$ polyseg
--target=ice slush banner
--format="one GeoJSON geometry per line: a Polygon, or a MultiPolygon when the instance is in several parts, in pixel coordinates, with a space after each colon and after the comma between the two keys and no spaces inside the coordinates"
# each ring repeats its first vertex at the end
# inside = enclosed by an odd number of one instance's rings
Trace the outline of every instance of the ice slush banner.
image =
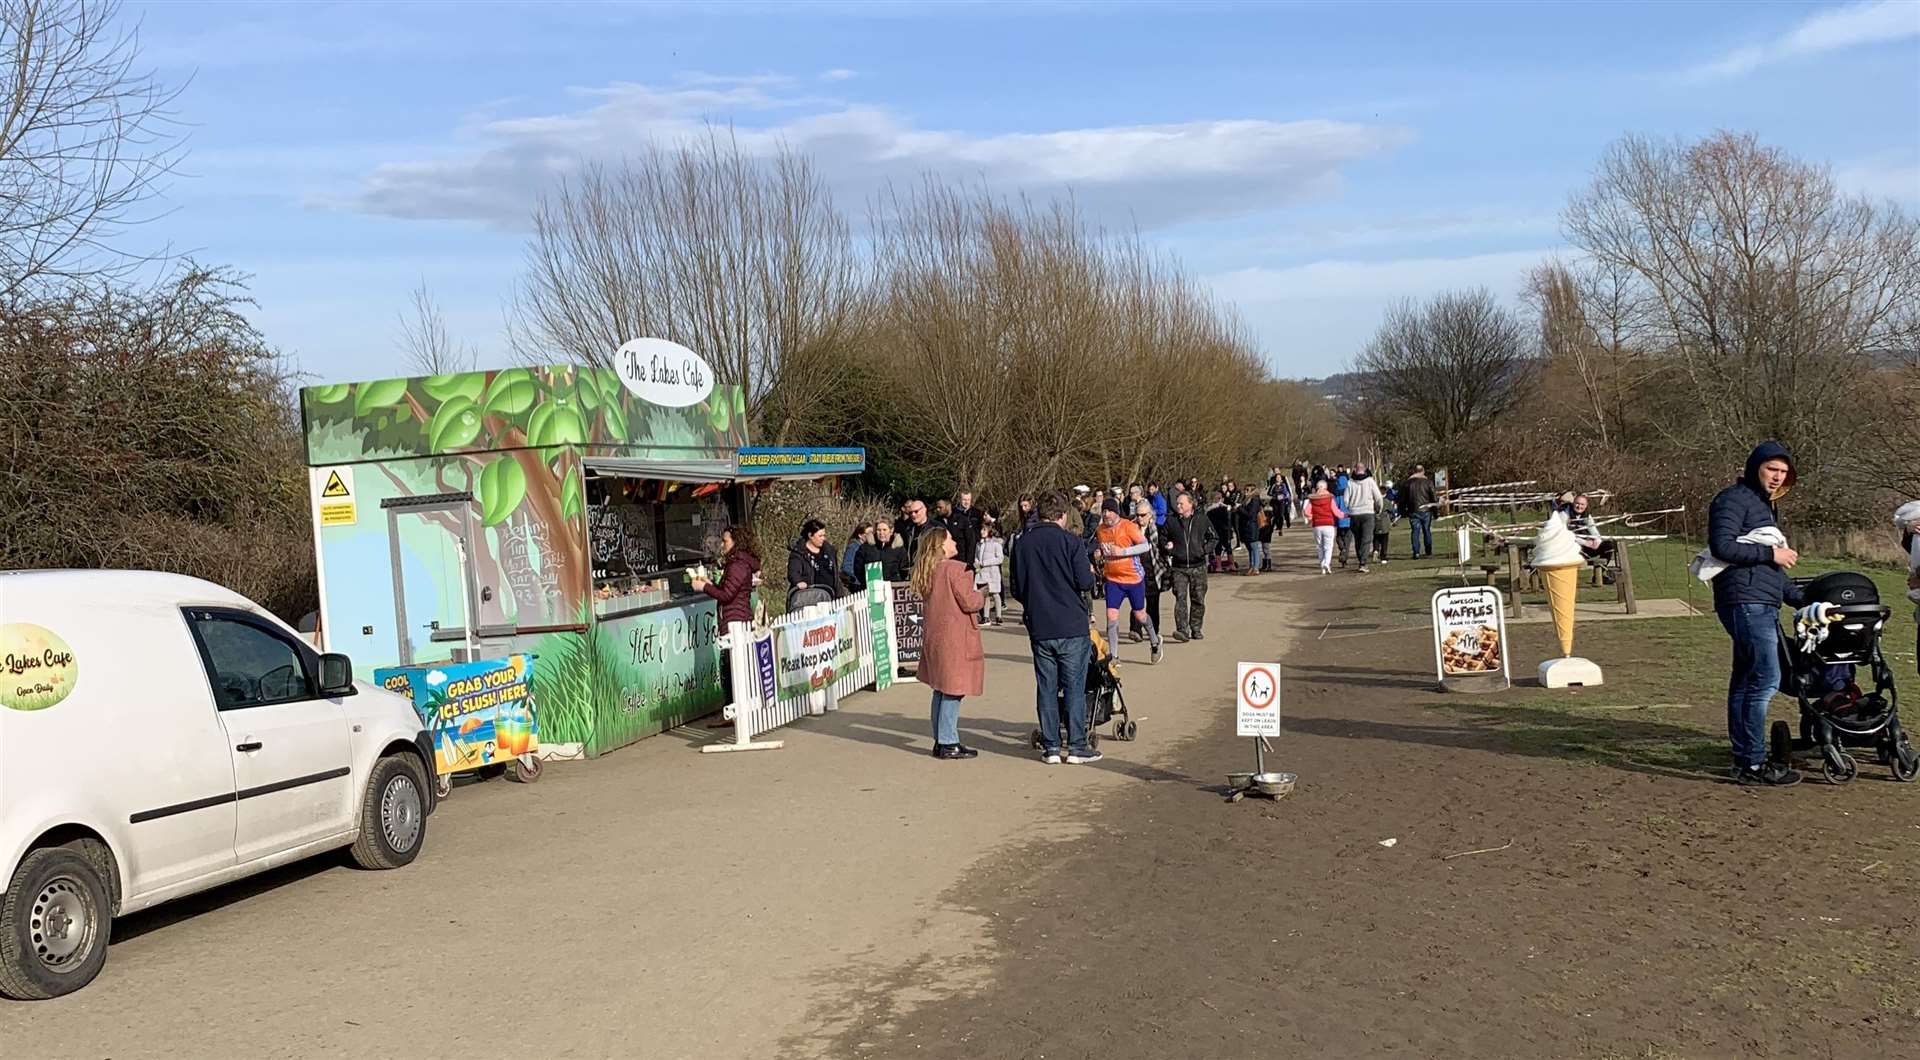
{"type": "Polygon", "coordinates": [[[465,663],[377,669],[373,679],[384,689],[409,696],[434,741],[437,773],[444,774],[505,762],[516,756],[537,750],[537,720],[530,692],[534,660],[530,655],[516,654],[504,658],[465,663]]]}
{"type": "Polygon", "coordinates": [[[855,622],[851,613],[837,612],[779,629],[778,674],[778,699],[786,700],[820,690],[858,668],[858,657],[855,622]]]}

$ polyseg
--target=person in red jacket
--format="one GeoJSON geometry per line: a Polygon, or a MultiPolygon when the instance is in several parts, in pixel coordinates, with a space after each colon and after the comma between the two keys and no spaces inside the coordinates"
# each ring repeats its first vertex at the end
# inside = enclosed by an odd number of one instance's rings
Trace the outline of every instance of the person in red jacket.
{"type": "MultiPolygon", "coordinates": [[[[692,587],[719,602],[719,631],[724,635],[732,622],[752,624],[752,593],[761,565],[752,529],[743,525],[733,525],[724,530],[721,538],[723,570],[718,584],[699,577],[691,579],[692,587]]],[[[723,689],[723,703],[732,703],[731,649],[722,649],[719,665],[723,689]]],[[[719,720],[709,723],[710,727],[723,728],[732,725],[722,714],[719,720]]]]}
{"type": "Polygon", "coordinates": [[[1322,574],[1330,573],[1333,552],[1339,519],[1347,517],[1338,500],[1333,496],[1325,479],[1315,481],[1313,493],[1306,498],[1305,507],[1308,520],[1315,534],[1320,570],[1322,574]]]}

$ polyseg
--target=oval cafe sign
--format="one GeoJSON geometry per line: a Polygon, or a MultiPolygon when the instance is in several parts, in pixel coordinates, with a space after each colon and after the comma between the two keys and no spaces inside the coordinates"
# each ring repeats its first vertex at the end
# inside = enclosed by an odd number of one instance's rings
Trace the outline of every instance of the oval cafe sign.
{"type": "Polygon", "coordinates": [[[703,401],[711,394],[714,384],[713,373],[709,365],[696,353],[687,347],[660,338],[638,338],[626,342],[617,350],[614,361],[615,369],[627,390],[643,400],[663,407],[687,407],[703,401]]]}
{"type": "Polygon", "coordinates": [[[0,624],[0,706],[19,711],[38,711],[57,705],[70,694],[77,679],[78,669],[73,652],[63,639],[51,630],[29,623],[0,624]]]}

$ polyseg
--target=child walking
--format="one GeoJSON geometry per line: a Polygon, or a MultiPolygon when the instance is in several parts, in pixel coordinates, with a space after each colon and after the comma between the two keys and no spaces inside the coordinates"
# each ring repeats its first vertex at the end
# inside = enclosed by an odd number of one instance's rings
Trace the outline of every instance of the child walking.
{"type": "Polygon", "coordinates": [[[1002,567],[1005,561],[1004,543],[994,522],[983,525],[975,557],[975,582],[985,598],[979,624],[1002,625],[1001,611],[1003,602],[1002,583],[1002,567]]]}

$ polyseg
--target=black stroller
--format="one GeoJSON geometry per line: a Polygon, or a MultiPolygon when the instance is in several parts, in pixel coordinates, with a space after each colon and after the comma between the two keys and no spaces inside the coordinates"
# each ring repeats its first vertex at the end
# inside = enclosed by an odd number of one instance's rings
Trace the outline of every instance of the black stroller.
{"type": "Polygon", "coordinates": [[[1848,749],[1871,747],[1899,781],[1911,781],[1920,775],[1920,758],[1899,721],[1893,675],[1880,649],[1880,635],[1891,611],[1881,603],[1874,582],[1860,573],[1843,571],[1794,582],[1803,590],[1806,604],[1830,604],[1830,618],[1825,637],[1805,646],[1801,632],[1783,624],[1781,636],[1783,690],[1795,696],[1800,712],[1799,738],[1794,740],[1786,722],[1775,722],[1770,733],[1773,757],[1784,763],[1793,751],[1819,751],[1824,779],[1839,785],[1855,778],[1859,765],[1848,749]],[[1873,688],[1865,692],[1855,677],[1859,666],[1867,667],[1873,688]]]}
{"type": "MultiPolygon", "coordinates": [[[[1096,627],[1090,631],[1092,644],[1086,682],[1088,740],[1091,746],[1097,746],[1100,740],[1099,727],[1112,722],[1112,738],[1124,741],[1134,740],[1138,725],[1131,719],[1121,689],[1115,658],[1105,636],[1096,627]]],[[[1046,746],[1040,728],[1036,727],[1030,735],[1030,744],[1036,751],[1046,746]]],[[[1058,747],[1069,747],[1063,704],[1063,722],[1058,747]]]]}

